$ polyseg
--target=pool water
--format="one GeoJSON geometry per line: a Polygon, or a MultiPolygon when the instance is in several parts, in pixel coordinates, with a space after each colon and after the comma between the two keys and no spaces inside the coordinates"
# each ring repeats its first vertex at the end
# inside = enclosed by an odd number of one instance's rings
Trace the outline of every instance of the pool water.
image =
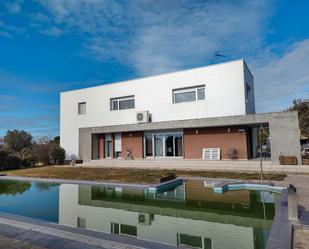
{"type": "Polygon", "coordinates": [[[0,211],[59,223],[59,224],[99,231],[124,236],[129,236],[176,246],[186,246],[191,248],[218,249],[264,249],[279,200],[279,194],[262,191],[245,190],[229,191],[223,194],[218,194],[202,180],[188,180],[176,188],[162,193],[150,194],[147,189],[135,188],[111,187],[69,184],[56,184],[41,182],[31,182],[4,180],[0,180],[0,211]]]}

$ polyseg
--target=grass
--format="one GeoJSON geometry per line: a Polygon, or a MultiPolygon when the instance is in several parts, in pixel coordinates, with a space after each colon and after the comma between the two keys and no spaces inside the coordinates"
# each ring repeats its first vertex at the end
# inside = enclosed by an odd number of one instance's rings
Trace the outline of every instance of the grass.
{"type": "MultiPolygon", "coordinates": [[[[139,183],[155,183],[159,181],[160,177],[166,176],[171,170],[139,169],[131,169],[109,168],[86,168],[78,167],[56,166],[46,166],[44,167],[38,167],[7,171],[3,172],[10,176],[34,177],[45,178],[69,179],[80,180],[91,180],[98,181],[100,180],[122,182],[139,183]]],[[[197,177],[220,178],[240,179],[247,180],[257,180],[260,174],[256,173],[245,173],[202,171],[175,170],[176,176],[197,177]]],[[[284,174],[265,174],[263,179],[270,180],[281,181],[287,176],[284,174]]]]}

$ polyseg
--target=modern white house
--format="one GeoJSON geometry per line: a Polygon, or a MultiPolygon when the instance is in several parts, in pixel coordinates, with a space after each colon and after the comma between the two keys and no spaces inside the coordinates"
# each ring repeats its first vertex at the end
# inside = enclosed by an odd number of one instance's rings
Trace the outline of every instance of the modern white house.
{"type": "Polygon", "coordinates": [[[99,86],[64,92],[61,93],[60,128],[61,145],[66,151],[68,159],[72,155],[85,161],[112,158],[132,159],[155,158],[213,159],[238,159],[247,160],[256,156],[256,127],[265,124],[269,124],[275,138],[272,145],[273,160],[277,160],[279,153],[298,155],[297,144],[295,137],[298,128],[297,117],[295,113],[255,114],[254,78],[243,59],[234,61],[166,74],[121,82],[105,84],[99,86]],[[275,123],[287,118],[290,120],[283,129],[293,127],[287,137],[291,145],[289,149],[280,147],[280,132],[273,130],[275,123]]]}

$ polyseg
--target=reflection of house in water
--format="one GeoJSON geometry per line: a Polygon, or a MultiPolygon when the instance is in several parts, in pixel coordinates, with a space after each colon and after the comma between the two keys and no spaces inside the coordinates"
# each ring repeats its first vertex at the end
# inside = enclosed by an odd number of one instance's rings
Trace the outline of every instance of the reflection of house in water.
{"type": "Polygon", "coordinates": [[[203,181],[187,181],[185,184],[171,191],[155,195],[150,195],[144,190],[139,189],[113,188],[94,186],[60,185],[60,215],[59,220],[60,224],[83,227],[108,233],[121,234],[132,236],[143,239],[174,245],[188,245],[200,248],[211,248],[215,249],[232,248],[238,249],[263,248],[271,225],[275,210],[274,201],[277,195],[245,190],[228,192],[223,195],[213,193],[213,189],[206,187],[203,181]]]}

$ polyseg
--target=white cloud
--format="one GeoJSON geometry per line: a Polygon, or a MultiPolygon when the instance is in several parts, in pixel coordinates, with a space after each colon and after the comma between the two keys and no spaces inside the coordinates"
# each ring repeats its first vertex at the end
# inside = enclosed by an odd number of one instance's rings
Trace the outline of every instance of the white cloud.
{"type": "MultiPolygon", "coordinates": [[[[272,49],[279,44],[266,44],[265,38],[267,34],[267,23],[273,12],[273,3],[267,0],[237,1],[197,1],[184,0],[172,1],[158,0],[154,1],[88,0],[35,0],[46,10],[41,13],[33,13],[29,16],[34,28],[38,29],[40,33],[56,37],[73,32],[80,35],[84,49],[82,54],[100,60],[117,60],[122,64],[132,68],[140,75],[148,75],[208,64],[214,52],[219,50],[228,55],[227,59],[246,58],[255,78],[255,83],[257,108],[260,112],[281,110],[289,105],[294,98],[308,98],[308,77],[307,70],[309,63],[305,55],[309,53],[308,39],[287,47],[281,55],[274,53],[272,49]]],[[[2,28],[0,22],[0,35],[10,37],[12,32],[2,28]]]]}
{"type": "Polygon", "coordinates": [[[5,5],[7,9],[10,12],[8,13],[16,14],[20,12],[21,10],[21,5],[23,1],[21,0],[16,0],[18,1],[10,2],[6,2],[5,5]]]}
{"type": "Polygon", "coordinates": [[[11,25],[7,25],[7,24],[0,20],[0,37],[10,38],[14,38],[14,35],[17,34],[22,34],[25,30],[25,28],[21,27],[16,27],[11,25]]]}
{"type": "Polygon", "coordinates": [[[54,25],[61,26],[69,31],[73,30],[83,36],[85,47],[92,56],[101,60],[115,59],[134,69],[141,75],[146,75],[180,69],[194,65],[204,65],[210,62],[212,54],[217,50],[222,50],[229,54],[230,58],[234,58],[240,54],[249,53],[262,46],[265,27],[264,23],[272,8],[268,2],[259,0],[247,1],[221,1],[211,2],[182,0],[178,1],[141,1],[137,2],[129,1],[122,4],[118,1],[84,0],[77,1],[71,0],[37,0],[46,10],[54,25]]]}
{"type": "Polygon", "coordinates": [[[308,59],[309,51],[309,39],[307,39],[287,47],[282,55],[276,55],[270,52],[264,54],[264,57],[252,63],[252,71],[255,77],[255,84],[256,104],[258,112],[280,111],[289,107],[294,99],[305,98],[309,98],[309,57],[308,59]]]}
{"type": "Polygon", "coordinates": [[[51,36],[58,37],[64,34],[64,33],[65,32],[57,27],[52,27],[45,29],[41,30],[41,33],[47,35],[51,36]]]}

